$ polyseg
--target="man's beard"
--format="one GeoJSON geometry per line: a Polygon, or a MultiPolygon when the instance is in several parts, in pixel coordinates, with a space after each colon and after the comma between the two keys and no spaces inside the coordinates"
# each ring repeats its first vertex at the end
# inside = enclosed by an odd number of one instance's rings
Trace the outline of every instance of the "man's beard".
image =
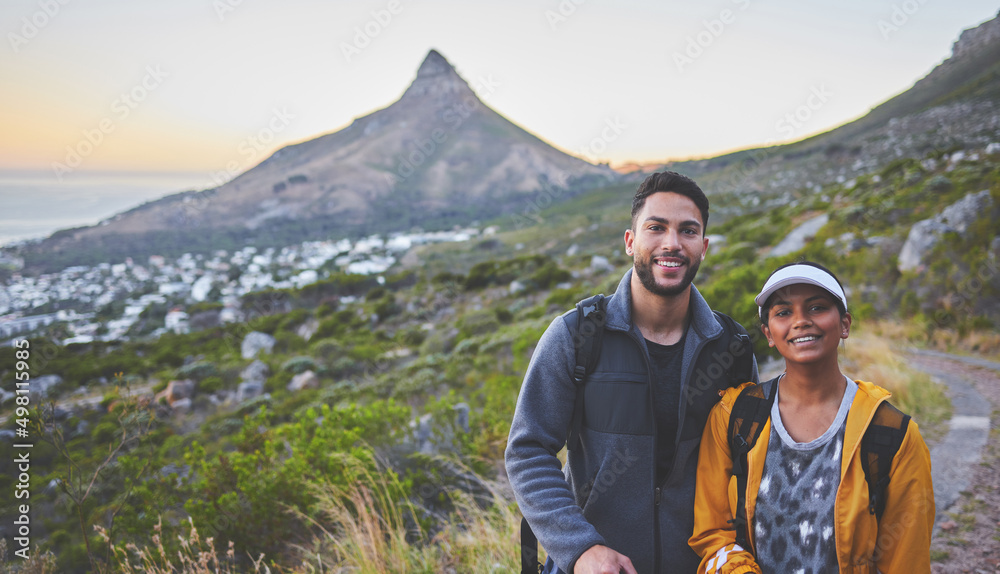
{"type": "Polygon", "coordinates": [[[678,295],[685,291],[692,283],[700,266],[700,259],[692,264],[689,258],[679,254],[661,254],[664,256],[676,257],[682,259],[687,267],[687,269],[680,283],[675,286],[662,286],[657,283],[653,273],[653,255],[646,258],[641,261],[637,260],[634,264],[635,271],[643,286],[649,291],[657,295],[670,297],[678,295]]]}

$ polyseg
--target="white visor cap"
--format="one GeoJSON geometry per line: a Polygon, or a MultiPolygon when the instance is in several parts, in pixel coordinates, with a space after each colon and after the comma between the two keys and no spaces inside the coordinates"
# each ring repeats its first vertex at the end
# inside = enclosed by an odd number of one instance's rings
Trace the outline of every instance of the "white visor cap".
{"type": "Polygon", "coordinates": [[[755,297],[755,301],[759,308],[759,315],[762,319],[762,307],[774,292],[789,285],[804,283],[816,285],[828,291],[842,302],[844,309],[847,309],[846,295],[837,280],[830,274],[812,265],[796,264],[778,270],[768,279],[760,293],[755,297]]]}

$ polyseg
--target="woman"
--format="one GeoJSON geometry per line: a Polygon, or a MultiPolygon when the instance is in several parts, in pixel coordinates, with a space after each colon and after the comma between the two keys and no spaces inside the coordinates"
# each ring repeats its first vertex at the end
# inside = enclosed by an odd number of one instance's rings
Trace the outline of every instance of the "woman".
{"type": "Polygon", "coordinates": [[[752,382],[727,391],[711,413],[700,448],[694,531],[689,543],[702,558],[699,573],[826,573],[830,572],[887,573],[930,572],[929,545],[935,516],[929,453],[915,422],[888,405],[878,408],[890,396],[887,391],[869,382],[850,380],[841,373],[838,361],[838,342],[849,337],[852,322],[843,288],[830,271],[817,263],[807,262],[778,267],[756,297],[764,336],[786,361],[785,373],[747,392],[758,404],[759,440],[749,445],[740,442],[750,427],[746,398],[735,407],[738,395],[752,382]],[[882,457],[891,461],[887,483],[871,497],[861,452],[872,447],[874,432],[863,440],[869,426],[895,412],[898,451],[882,457]],[[746,452],[745,458],[737,456],[734,473],[733,450],[746,452]]]}

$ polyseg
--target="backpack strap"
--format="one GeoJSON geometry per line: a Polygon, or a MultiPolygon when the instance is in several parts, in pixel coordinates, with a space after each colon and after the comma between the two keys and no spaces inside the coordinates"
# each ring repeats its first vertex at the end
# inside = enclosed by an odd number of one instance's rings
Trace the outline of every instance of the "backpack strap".
{"type": "Polygon", "coordinates": [[[584,399],[583,386],[588,375],[594,371],[599,357],[606,319],[606,298],[600,293],[577,303],[577,328],[573,337],[576,360],[573,374],[573,378],[576,388],[576,394],[571,427],[567,441],[567,450],[574,450],[579,446],[584,407],[584,399]]]}
{"type": "Polygon", "coordinates": [[[724,338],[727,342],[726,352],[730,354],[733,358],[729,374],[730,381],[728,386],[735,387],[753,380],[753,346],[749,336],[732,317],[718,311],[712,310],[724,330],[724,338]]]}
{"type": "Polygon", "coordinates": [[[886,489],[890,481],[889,475],[892,462],[907,432],[910,416],[903,413],[887,401],[883,401],[878,406],[871,422],[865,431],[860,445],[862,465],[868,486],[869,496],[869,512],[880,520],[884,512],[886,503],[886,489]]]}
{"type": "MultiPolygon", "coordinates": [[[[567,440],[567,450],[573,450],[579,445],[584,406],[583,401],[583,386],[588,375],[594,371],[599,357],[606,319],[607,299],[602,293],[577,302],[577,323],[573,338],[575,353],[575,363],[573,376],[576,392],[571,426],[567,440]]],[[[538,560],[538,541],[526,518],[522,517],[520,531],[521,574],[537,574],[543,569],[538,560]]]]}
{"type": "Polygon", "coordinates": [[[735,402],[730,416],[728,433],[732,464],[732,474],[737,478],[737,510],[731,521],[736,532],[736,543],[745,549],[752,552],[748,534],[748,520],[746,508],[746,489],[748,477],[747,454],[756,443],[769,417],[776,394],[776,378],[760,385],[750,385],[743,389],[735,402]]]}
{"type": "Polygon", "coordinates": [[[520,542],[521,574],[538,574],[543,566],[539,563],[538,554],[537,539],[526,519],[522,516],[520,531],[520,542]]]}

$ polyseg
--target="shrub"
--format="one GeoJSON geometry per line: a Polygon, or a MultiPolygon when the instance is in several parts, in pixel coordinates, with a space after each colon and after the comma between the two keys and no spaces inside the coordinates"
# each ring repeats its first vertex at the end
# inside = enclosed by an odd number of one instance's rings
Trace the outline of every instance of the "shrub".
{"type": "Polygon", "coordinates": [[[317,369],[317,365],[312,357],[302,356],[296,356],[284,362],[281,367],[282,370],[294,374],[298,374],[310,369],[314,371],[317,369]]]}
{"type": "Polygon", "coordinates": [[[218,376],[210,376],[200,381],[197,388],[199,392],[206,393],[213,393],[219,391],[225,386],[222,378],[218,376]]]}
{"type": "Polygon", "coordinates": [[[208,377],[218,376],[219,372],[216,366],[211,362],[203,361],[199,361],[181,367],[176,370],[176,377],[180,379],[192,379],[199,381],[208,377]]]}

